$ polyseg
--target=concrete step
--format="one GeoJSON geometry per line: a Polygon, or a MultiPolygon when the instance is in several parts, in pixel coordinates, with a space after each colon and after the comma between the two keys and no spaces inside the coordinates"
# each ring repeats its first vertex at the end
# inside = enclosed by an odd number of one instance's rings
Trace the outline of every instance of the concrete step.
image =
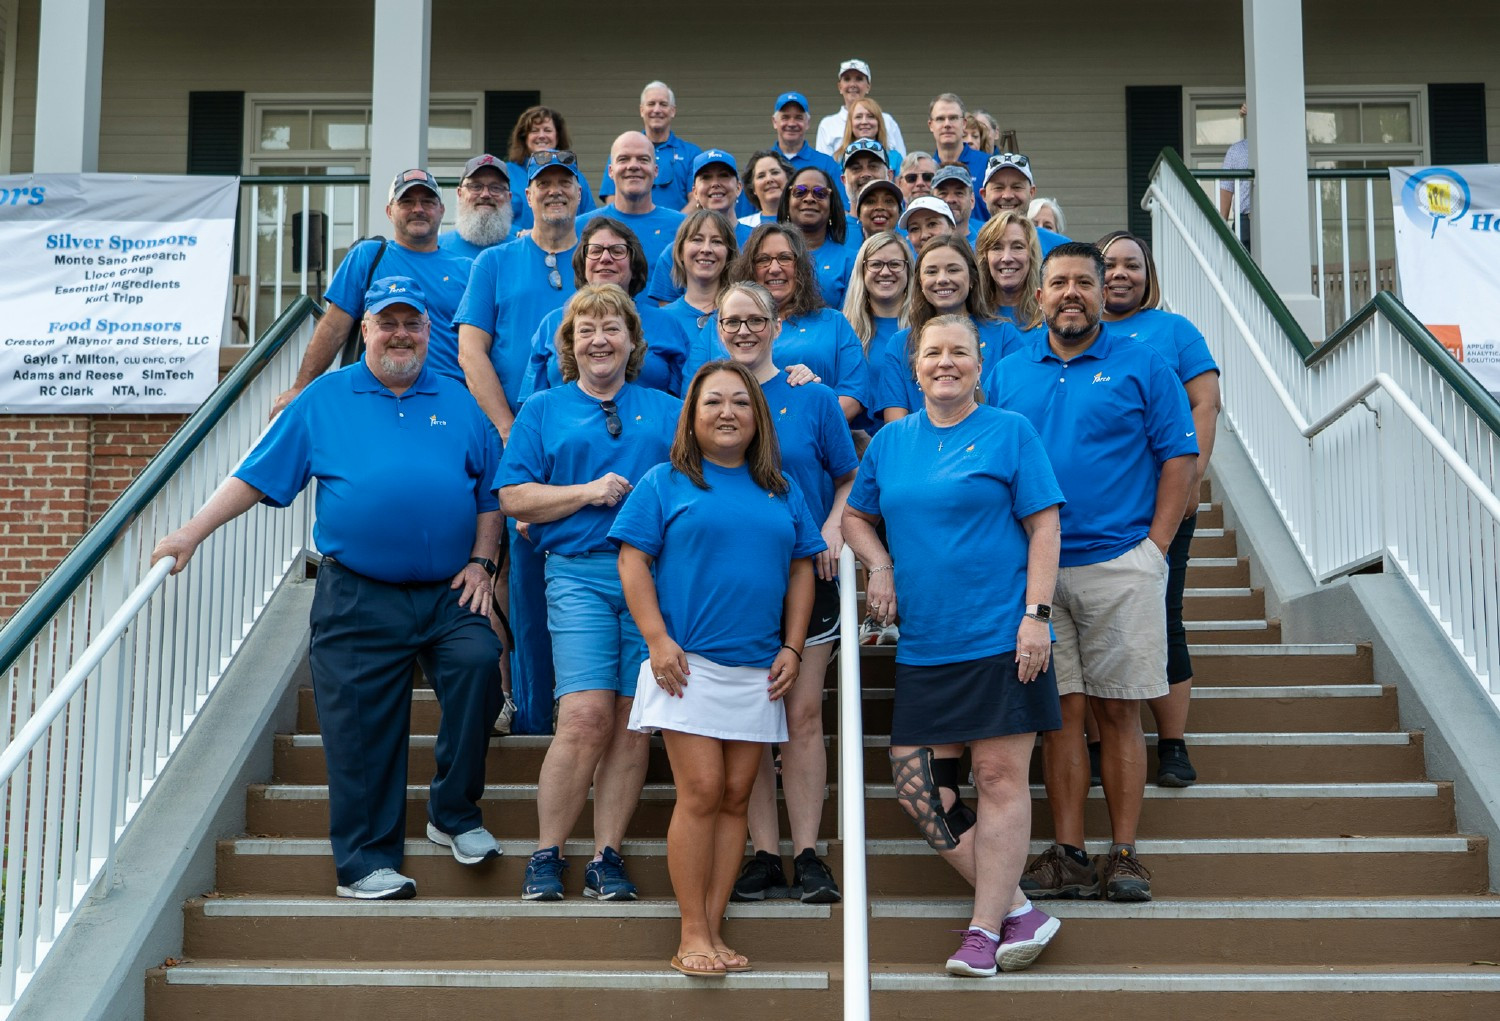
{"type": "Polygon", "coordinates": [[[1199,527],[1196,531],[1190,547],[1190,557],[1234,557],[1238,555],[1236,532],[1232,529],[1208,527],[1199,527]]]}
{"type": "Polygon", "coordinates": [[[842,993],[828,969],[762,960],[754,971],[713,980],[685,977],[667,967],[675,940],[654,957],[640,960],[639,952],[620,960],[591,959],[582,967],[574,955],[553,961],[531,961],[524,967],[496,967],[496,962],[452,962],[424,966],[392,962],[364,965],[336,960],[314,961],[278,960],[246,965],[237,960],[198,960],[147,972],[146,1013],[153,1021],[274,1017],[281,1021],[479,1017],[651,1018],[678,1021],[764,1021],[768,1017],[837,1017],[842,993]]]}
{"type": "MultiPolygon", "coordinates": [[[[1269,891],[1282,898],[1300,898],[1479,895],[1488,891],[1484,840],[1465,836],[1328,837],[1324,838],[1189,839],[1181,840],[1140,839],[1140,858],[1153,872],[1153,894],[1163,898],[1262,898],[1269,891]]],[[[241,838],[221,841],[218,848],[218,893],[228,895],[330,896],[336,884],[327,840],[311,838],[241,838]]],[[[407,840],[403,871],[416,881],[419,897],[504,897],[519,891],[526,857],[534,847],[532,840],[507,841],[502,858],[467,869],[453,861],[448,851],[425,840],[407,840]]],[[[916,898],[972,896],[971,888],[919,838],[867,840],[870,891],[873,897],[916,898]]],[[[671,898],[663,840],[626,840],[622,849],[643,898],[671,898]]],[[[577,862],[565,879],[572,897],[581,894],[583,865],[592,851],[591,843],[570,841],[567,854],[577,862]]],[[[842,875],[843,849],[831,841],[825,854],[836,876],[842,875]]],[[[1089,841],[1089,854],[1106,853],[1106,841],[1089,841]]],[[[1029,853],[1040,853],[1048,842],[1033,839],[1029,853]]]]}
{"type": "MultiPolygon", "coordinates": [[[[1193,731],[1187,735],[1193,763],[1203,783],[1385,782],[1419,780],[1425,776],[1420,734],[1390,731],[1349,731],[1305,733],[1289,731],[1193,731]]],[[[278,735],[275,740],[273,781],[290,784],[323,784],[327,778],[321,736],[316,734],[278,735]]],[[[550,737],[492,738],[487,758],[487,783],[535,781],[550,737]]],[[[431,778],[435,768],[432,734],[411,737],[408,754],[408,776],[415,781],[431,778]]],[[[889,740],[878,733],[867,736],[866,775],[883,777],[889,765],[884,750],[889,740]]],[[[672,776],[659,741],[653,749],[647,778],[665,782],[672,776]]],[[[1032,779],[1040,782],[1041,754],[1039,748],[1032,760],[1032,779]]],[[[1155,776],[1154,748],[1148,748],[1148,775],[1155,776]]],[[[867,703],[867,719],[876,720],[876,702],[867,703]]],[[[1148,746],[1155,742],[1148,733],[1148,746]]]]}
{"type": "MultiPolygon", "coordinates": [[[[1140,831],[1164,838],[1267,836],[1422,835],[1451,832],[1455,825],[1451,784],[1417,782],[1380,784],[1200,784],[1184,790],[1147,786],[1140,831]]],[[[256,833],[316,837],[327,833],[327,787],[318,785],[254,785],[247,794],[247,830],[256,833]]],[[[498,837],[520,839],[536,836],[535,784],[488,785],[481,806],[487,828],[498,837]]],[[[872,770],[866,788],[866,833],[872,837],[905,837],[911,834],[911,822],[897,804],[891,784],[872,770]]],[[[647,783],[626,836],[645,837],[664,833],[675,801],[675,790],[670,783],[647,783]]],[[[407,836],[425,836],[427,785],[410,785],[407,798],[407,836]]],[[[1033,834],[1040,839],[1052,836],[1051,812],[1043,786],[1032,785],[1033,834]]],[[[1086,804],[1086,824],[1091,828],[1107,828],[1108,816],[1102,788],[1093,788],[1086,804]]],[[[823,832],[837,831],[837,788],[830,788],[823,815],[823,832]]],[[[581,839],[592,836],[592,807],[586,807],[573,833],[581,839]]],[[[972,805],[976,791],[966,785],[962,791],[972,805]]]]}
{"type": "MultiPolygon", "coordinates": [[[[1072,900],[1042,905],[1065,924],[1043,959],[1047,966],[1198,965],[1269,965],[1464,964],[1491,954],[1500,936],[1500,897],[1292,900],[1157,900],[1144,905],[1072,900]]],[[[292,898],[251,896],[194,898],[185,909],[185,955],[191,958],[277,959],[423,962],[560,959],[577,950],[580,926],[590,926],[591,953],[606,959],[625,957],[647,946],[672,946],[679,933],[676,901],[526,903],[512,898],[432,898],[394,902],[358,903],[331,897],[292,898]]],[[[725,936],[753,961],[778,957],[832,964],[841,943],[842,907],[782,901],[730,905],[725,936]]],[[[873,963],[910,961],[914,947],[931,947],[934,956],[950,949],[951,931],[968,925],[972,902],[965,898],[914,900],[877,899],[871,904],[870,950],[873,963]]]]}
{"type": "MultiPolygon", "coordinates": [[[[1394,730],[1399,722],[1394,690],[1376,685],[1338,684],[1330,685],[1205,685],[1194,690],[1191,720],[1192,728],[1206,730],[1394,730]]],[[[889,730],[892,688],[873,676],[864,678],[864,716],[866,731],[881,732],[889,730]]],[[[442,715],[432,689],[414,689],[410,716],[413,735],[435,735],[442,715]]],[[[311,688],[299,692],[299,731],[306,734],[321,733],[311,688]]],[[[838,677],[831,671],[824,702],[824,730],[836,730],[838,713],[838,677]]],[[[1149,706],[1142,705],[1143,721],[1149,730],[1155,725],[1149,706]]]]}
{"type": "Polygon", "coordinates": [[[977,1015],[1003,1007],[1028,1017],[1096,1016],[1128,1021],[1164,1018],[1210,1018],[1216,1021],[1264,1021],[1268,1019],[1422,1019],[1426,1021],[1469,1021],[1492,1017],[1500,987],[1500,969],[1448,965],[1416,966],[1374,965],[1316,969],[1301,965],[1247,969],[1236,965],[1184,967],[1169,964],[1102,970],[1092,966],[1053,966],[1044,958],[1028,971],[985,979],[955,979],[940,968],[947,950],[938,950],[937,962],[880,966],[872,976],[872,1017],[927,1021],[977,1015]]]}
{"type": "Polygon", "coordinates": [[[1248,558],[1236,556],[1232,554],[1211,557],[1195,555],[1190,558],[1186,576],[1186,586],[1191,587],[1214,587],[1247,586],[1251,584],[1248,558]]]}

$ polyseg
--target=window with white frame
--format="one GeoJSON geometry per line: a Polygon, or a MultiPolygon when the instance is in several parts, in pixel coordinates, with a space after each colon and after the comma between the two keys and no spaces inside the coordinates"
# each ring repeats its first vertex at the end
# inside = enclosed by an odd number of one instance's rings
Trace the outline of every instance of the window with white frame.
{"type": "MultiPolygon", "coordinates": [[[[1417,86],[1384,87],[1328,86],[1307,89],[1305,119],[1310,167],[1318,168],[1372,169],[1426,163],[1427,147],[1425,87],[1417,86]]],[[[1219,168],[1230,145],[1244,137],[1245,123],[1238,110],[1246,98],[1241,90],[1189,90],[1184,104],[1186,152],[1183,157],[1191,168],[1219,168]]]]}

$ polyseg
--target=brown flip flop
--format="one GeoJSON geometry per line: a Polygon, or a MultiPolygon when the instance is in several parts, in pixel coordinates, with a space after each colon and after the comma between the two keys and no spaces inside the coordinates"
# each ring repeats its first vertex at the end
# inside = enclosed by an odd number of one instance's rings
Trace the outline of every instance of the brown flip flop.
{"type": "Polygon", "coordinates": [[[718,958],[716,954],[709,952],[693,952],[672,957],[670,963],[672,968],[685,975],[697,978],[723,978],[727,974],[726,970],[689,968],[685,963],[685,959],[700,958],[712,961],[718,958]]]}
{"type": "Polygon", "coordinates": [[[725,966],[725,973],[741,973],[753,970],[753,966],[745,956],[732,950],[715,951],[715,955],[725,966]],[[741,963],[734,963],[736,961],[741,963]]]}

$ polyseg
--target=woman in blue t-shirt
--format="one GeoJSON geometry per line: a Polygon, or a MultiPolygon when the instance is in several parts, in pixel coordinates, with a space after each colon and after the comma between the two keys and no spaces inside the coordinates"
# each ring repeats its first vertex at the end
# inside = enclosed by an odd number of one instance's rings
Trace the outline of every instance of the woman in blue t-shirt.
{"type": "MultiPolygon", "coordinates": [[[[649,269],[644,250],[636,234],[620,220],[602,215],[586,222],[571,261],[576,286],[613,284],[623,289],[635,300],[646,350],[636,384],[678,395],[688,343],[678,321],[649,301],[642,305],[638,299],[647,282],[649,269]]],[[[523,400],[536,392],[563,384],[556,339],[567,308],[567,304],[545,315],[530,339],[530,355],[521,393],[523,400]]]]}
{"type": "Polygon", "coordinates": [[[840,196],[839,183],[821,167],[804,167],[798,170],[782,194],[777,210],[776,221],[801,230],[825,305],[841,307],[853,264],[854,249],[848,247],[848,219],[840,196]]]}
{"type": "Polygon", "coordinates": [[[627,601],[648,647],[629,724],[633,730],[662,732],[678,793],[668,833],[668,867],[681,916],[681,939],[671,966],[686,974],[708,978],[749,969],[749,962],[723,942],[722,921],[746,835],[746,808],[765,743],[787,740],[782,698],[796,681],[813,600],[813,556],[826,548],[795,484],[783,472],[770,411],[755,376],[735,362],[717,361],[706,364],[692,379],[677,427],[669,462],[650,470],[629,497],[608,535],[619,547],[618,568],[627,601]]]}
{"type": "Polygon", "coordinates": [[[938,316],[959,315],[968,317],[978,334],[982,362],[980,384],[986,394],[993,392],[992,376],[1000,360],[1021,345],[1021,335],[1011,322],[994,318],[980,293],[978,266],[965,238],[956,234],[941,235],[925,243],[917,259],[906,306],[907,328],[896,332],[871,359],[874,397],[870,406],[871,414],[889,423],[921,409],[923,400],[914,371],[913,338],[925,323],[938,316]]]}
{"type": "Polygon", "coordinates": [[[980,231],[976,240],[975,255],[979,271],[981,297],[993,315],[1009,320],[1025,333],[1034,336],[1045,329],[1037,295],[1040,288],[1042,253],[1035,225],[1018,210],[1006,209],[993,216],[980,231]]]}
{"type": "Polygon", "coordinates": [[[691,379],[700,365],[723,355],[715,352],[716,342],[714,319],[716,301],[726,282],[730,267],[739,251],[734,227],[725,215],[713,210],[702,209],[688,215],[679,227],[671,249],[673,283],[685,289],[683,297],[661,307],[661,312],[676,321],[680,332],[687,340],[687,353],[682,372],[683,379],[691,379]]]}
{"type": "Polygon", "coordinates": [[[867,367],[861,344],[846,319],[837,311],[826,306],[815,275],[801,230],[778,222],[758,226],[747,239],[731,268],[729,282],[755,282],[766,288],[776,301],[783,328],[773,354],[782,366],[805,365],[823,383],[835,391],[847,420],[852,420],[863,410],[867,395],[867,367]]]}
{"type": "Polygon", "coordinates": [[[746,168],[742,175],[743,193],[755,207],[756,211],[739,218],[739,222],[750,228],[776,220],[781,197],[795,172],[793,166],[777,148],[770,148],[756,151],[746,163],[746,168]]]}
{"type": "MultiPolygon", "coordinates": [[[[534,226],[534,214],[526,201],[527,179],[526,164],[532,154],[546,149],[571,153],[572,143],[565,121],[560,112],[545,106],[534,106],[526,109],[519,116],[509,138],[506,167],[511,187],[513,219],[513,231],[528,230],[534,226]]],[[[580,196],[577,214],[581,215],[594,209],[596,204],[587,178],[580,172],[578,176],[580,196]]]]}
{"type": "MultiPolygon", "coordinates": [[[[1098,246],[1105,259],[1103,318],[1111,335],[1136,338],[1160,353],[1182,382],[1189,402],[1199,447],[1195,476],[1181,525],[1168,549],[1167,620],[1169,693],[1150,701],[1158,732],[1158,786],[1188,787],[1197,779],[1184,742],[1189,709],[1193,670],[1183,619],[1183,599],[1189,555],[1201,499],[1201,484],[1212,453],[1221,398],[1218,367],[1201,332],[1186,318],[1158,307],[1162,297],[1151,251],[1146,241],[1122,230],[1101,237],[1098,246]]],[[[1097,754],[1098,743],[1090,742],[1090,756],[1097,754]]]]}
{"type": "Polygon", "coordinates": [[[844,514],[844,537],[866,567],[868,608],[880,624],[903,618],[897,653],[890,756],[898,799],[932,846],[976,889],[971,924],[946,969],[964,976],[1028,967],[1055,933],[1059,923],[1032,907],[1018,886],[1028,847],[1031,807],[1028,771],[1037,732],[1056,729],[1062,724],[1055,674],[1050,664],[1050,605],[1059,562],[1061,493],[1037,432],[1024,417],[980,404],[977,393],[982,355],[972,318],[953,314],[932,318],[916,330],[915,365],[923,396],[922,409],[883,428],[866,452],[844,514]],[[959,758],[967,744],[972,756],[977,810],[959,800],[959,758]],[[875,529],[882,519],[886,526],[889,551],[875,529]]]}
{"type": "MultiPolygon", "coordinates": [[[[822,721],[824,684],[839,626],[838,560],[842,547],[841,512],[859,463],[852,438],[833,391],[817,382],[794,385],[773,360],[773,348],[780,331],[773,296],[758,284],[743,282],[729,285],[719,300],[717,325],[720,341],[732,360],[747,368],[761,385],[776,431],[784,470],[797,485],[828,548],[816,558],[815,598],[797,681],[785,698],[788,738],[782,745],[781,782],[793,841],[795,886],[800,888],[803,903],[833,903],[841,897],[828,866],[814,854],[827,785],[827,760],[822,721]]],[[[781,863],[776,786],[769,749],[763,759],[750,810],[750,831],[754,852],[734,886],[735,900],[762,900],[770,888],[787,886],[781,863]]]]}
{"type": "Polygon", "coordinates": [[[635,303],[617,284],[584,285],[571,299],[558,334],[558,360],[564,384],[537,394],[521,407],[495,483],[504,513],[529,525],[534,548],[545,553],[545,593],[559,707],[557,729],[542,765],[538,791],[539,843],[527,866],[521,897],[528,900],[562,899],[563,848],[598,769],[594,803],[595,857],[585,871],[585,893],[606,900],[633,900],[637,895],[618,850],[639,797],[648,751],[647,740],[625,728],[646,646],[625,604],[609,530],[621,502],[647,471],[667,458],[680,405],[676,397],[635,383],[646,354],[635,303]]]}

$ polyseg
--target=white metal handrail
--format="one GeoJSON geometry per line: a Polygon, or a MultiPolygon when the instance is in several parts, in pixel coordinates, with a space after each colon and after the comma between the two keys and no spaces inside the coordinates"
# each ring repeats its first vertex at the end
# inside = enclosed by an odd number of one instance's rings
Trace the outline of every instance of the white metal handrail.
{"type": "Polygon", "coordinates": [[[1163,159],[1144,202],[1153,212],[1155,250],[1165,302],[1200,326],[1220,363],[1226,414],[1313,576],[1323,582],[1378,561],[1407,580],[1492,699],[1500,695],[1500,632],[1494,608],[1500,605],[1500,503],[1494,492],[1500,458],[1493,405],[1392,297],[1384,295],[1317,354],[1258,273],[1226,239],[1214,213],[1206,210],[1193,182],[1163,159]]]}
{"type": "Polygon", "coordinates": [[[839,559],[840,604],[839,751],[840,836],[843,849],[843,959],[844,1021],[868,1021],[870,1014],[869,918],[865,839],[864,747],[857,584],[854,552],[846,544],[839,559]]]}
{"type": "Polygon", "coordinates": [[[147,564],[155,541],[190,518],[262,434],[273,398],[291,384],[312,332],[311,306],[299,325],[288,316],[279,322],[281,345],[257,373],[253,365],[242,366],[238,401],[191,418],[180,435],[202,435],[196,444],[177,450],[178,466],[127,519],[113,509],[72,555],[93,542],[102,554],[71,591],[64,588],[35,615],[24,606],[6,628],[10,718],[16,730],[0,757],[0,797],[4,797],[4,872],[0,882],[0,1018],[11,1016],[33,976],[86,898],[110,893],[115,849],[276,588],[294,573],[311,533],[311,501],[304,495],[285,512],[259,506],[207,539],[174,585],[161,585],[172,563],[147,564]],[[118,531],[99,533],[120,518],[118,531]]]}

